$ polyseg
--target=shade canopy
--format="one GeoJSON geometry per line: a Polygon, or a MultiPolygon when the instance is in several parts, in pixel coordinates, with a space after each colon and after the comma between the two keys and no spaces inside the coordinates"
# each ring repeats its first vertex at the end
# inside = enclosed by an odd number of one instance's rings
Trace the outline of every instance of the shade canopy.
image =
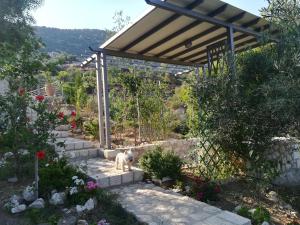
{"type": "Polygon", "coordinates": [[[164,1],[156,0],[146,0],[147,3],[153,6],[134,22],[119,32],[99,47],[110,55],[154,61],[176,64],[187,65],[204,65],[207,61],[207,48],[213,44],[228,40],[228,28],[232,26],[233,34],[234,51],[237,52],[254,47],[258,46],[260,33],[269,28],[267,21],[255,15],[218,0],[168,0],[164,1]]]}

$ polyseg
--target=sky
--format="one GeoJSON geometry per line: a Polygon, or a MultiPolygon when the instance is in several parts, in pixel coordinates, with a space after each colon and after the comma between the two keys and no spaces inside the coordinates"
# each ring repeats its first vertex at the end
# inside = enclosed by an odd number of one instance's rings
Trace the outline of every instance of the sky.
{"type": "MultiPolygon", "coordinates": [[[[113,20],[114,13],[119,10],[123,10],[125,16],[130,16],[132,21],[133,20],[144,12],[149,7],[144,0],[44,0],[42,6],[35,10],[32,14],[36,21],[35,25],[60,28],[65,29],[82,29],[86,28],[93,29],[110,29],[114,27],[113,20]]],[[[223,0],[223,1],[250,12],[256,15],[259,15],[259,9],[267,5],[266,0],[223,0]]]]}

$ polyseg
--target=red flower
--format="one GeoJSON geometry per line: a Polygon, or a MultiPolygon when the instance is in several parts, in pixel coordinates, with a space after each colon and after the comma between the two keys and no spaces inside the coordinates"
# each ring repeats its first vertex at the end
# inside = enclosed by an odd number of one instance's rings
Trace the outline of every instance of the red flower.
{"type": "Polygon", "coordinates": [[[25,93],[25,88],[22,87],[18,89],[18,92],[19,96],[23,96],[25,93]]]}
{"type": "Polygon", "coordinates": [[[41,102],[43,101],[45,97],[43,95],[39,95],[34,98],[38,101],[41,102]]]}
{"type": "Polygon", "coordinates": [[[57,116],[59,119],[64,119],[64,113],[63,112],[59,112],[57,116]]]}
{"type": "Polygon", "coordinates": [[[44,150],[39,150],[41,151],[36,152],[36,156],[39,160],[43,160],[45,158],[46,154],[44,150]]]}
{"type": "Polygon", "coordinates": [[[75,117],[76,116],[76,112],[74,111],[73,111],[70,113],[72,114],[70,115],[75,117]]]}
{"type": "Polygon", "coordinates": [[[221,189],[219,185],[217,185],[214,189],[215,194],[216,193],[220,193],[221,191],[221,189]]]}
{"type": "Polygon", "coordinates": [[[77,125],[76,126],[76,121],[72,121],[71,123],[71,127],[72,129],[76,129],[77,125]]]}

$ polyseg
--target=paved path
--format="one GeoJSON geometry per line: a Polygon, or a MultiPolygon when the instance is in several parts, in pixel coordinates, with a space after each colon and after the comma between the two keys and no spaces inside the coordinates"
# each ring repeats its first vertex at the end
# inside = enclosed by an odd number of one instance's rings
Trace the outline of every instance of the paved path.
{"type": "Polygon", "coordinates": [[[165,190],[152,184],[139,183],[131,185],[112,189],[112,191],[119,194],[119,200],[123,207],[134,214],[141,222],[145,222],[151,225],[251,225],[251,221],[230,212],[221,210],[202,202],[197,201],[193,199],[174,192],[170,190],[165,190]]]}

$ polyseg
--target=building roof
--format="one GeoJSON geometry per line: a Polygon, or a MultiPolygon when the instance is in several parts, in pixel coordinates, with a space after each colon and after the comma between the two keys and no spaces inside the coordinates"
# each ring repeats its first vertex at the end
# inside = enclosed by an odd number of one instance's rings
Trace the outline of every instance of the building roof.
{"type": "Polygon", "coordinates": [[[207,47],[215,43],[228,39],[228,27],[231,26],[234,32],[234,43],[236,52],[258,46],[261,32],[269,28],[267,21],[257,16],[219,0],[168,0],[164,1],[156,0],[146,0],[147,4],[154,5],[140,17],[128,26],[123,29],[99,47],[110,55],[176,64],[187,65],[199,65],[207,63],[207,47]]]}

